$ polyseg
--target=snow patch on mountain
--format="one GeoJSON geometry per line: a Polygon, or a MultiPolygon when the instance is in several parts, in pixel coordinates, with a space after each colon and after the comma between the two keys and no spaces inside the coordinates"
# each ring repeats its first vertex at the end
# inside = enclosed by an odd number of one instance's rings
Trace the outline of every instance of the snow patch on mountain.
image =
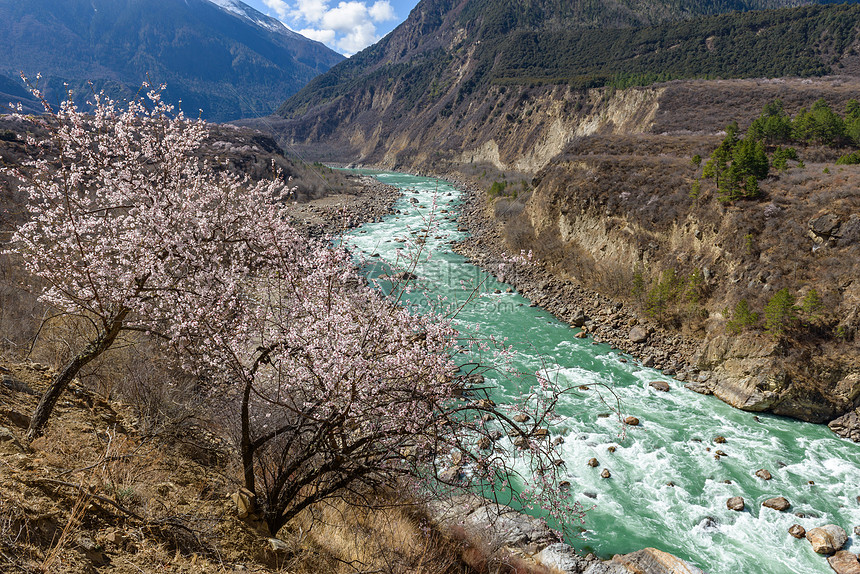
{"type": "Polygon", "coordinates": [[[250,6],[238,0],[210,0],[208,1],[235,15],[270,31],[288,36],[294,38],[301,38],[299,34],[291,30],[278,20],[263,14],[250,6]]]}

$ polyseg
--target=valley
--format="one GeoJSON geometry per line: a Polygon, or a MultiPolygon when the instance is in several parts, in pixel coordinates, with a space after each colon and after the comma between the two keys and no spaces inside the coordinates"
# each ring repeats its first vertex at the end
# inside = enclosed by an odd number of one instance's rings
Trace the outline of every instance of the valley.
{"type": "MultiPolygon", "coordinates": [[[[0,97],[22,103],[0,117],[0,517],[0,560],[24,572],[147,572],[170,567],[189,572],[426,572],[430,574],[756,574],[860,572],[860,449],[860,4],[786,0],[594,1],[528,0],[420,0],[394,32],[346,59],[281,22],[308,3],[266,2],[268,16],[236,0],[136,0],[22,4],[0,0],[0,97]],[[39,97],[102,109],[86,99],[100,90],[127,103],[160,83],[171,111],[152,96],[130,116],[41,115],[39,97]],[[57,380],[67,381],[54,418],[33,422],[57,380]],[[36,93],[13,78],[24,69],[36,93]]],[[[388,2],[320,6],[315,27],[349,10],[386,12],[388,2]]]]}

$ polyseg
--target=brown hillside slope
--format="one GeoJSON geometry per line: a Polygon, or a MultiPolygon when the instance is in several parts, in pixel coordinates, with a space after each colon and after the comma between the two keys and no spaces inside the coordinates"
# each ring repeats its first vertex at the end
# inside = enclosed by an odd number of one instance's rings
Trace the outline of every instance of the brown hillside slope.
{"type": "MultiPolygon", "coordinates": [[[[681,350],[691,368],[678,376],[702,392],[713,393],[736,407],[757,411],[767,411],[824,423],[856,408],[860,399],[860,349],[856,335],[860,318],[860,166],[835,166],[835,160],[849,150],[812,146],[797,149],[806,167],[793,167],[762,182],[763,198],[726,204],[718,200],[714,183],[705,179],[698,199],[689,195],[702,170],[690,161],[695,154],[707,158],[723,137],[714,133],[734,119],[745,129],[767,101],[781,97],[791,113],[823,96],[837,110],[858,93],[856,79],[828,78],[817,80],[754,80],[673,82],[653,89],[657,108],[645,133],[616,134],[611,127],[575,139],[534,176],[530,193],[492,199],[481,193],[486,211],[509,249],[530,249],[558,281],[577,284],[625,304],[646,325],[699,342],[697,351],[681,350]],[[799,304],[813,288],[822,298],[824,308],[812,314],[797,313],[800,320],[779,340],[764,330],[763,316],[755,326],[733,333],[727,324],[741,298],[761,315],[772,296],[786,287],[799,304]],[[649,313],[649,299],[669,272],[674,275],[680,293],[662,308],[649,313]]],[[[648,345],[630,344],[630,350],[647,358],[648,345]]],[[[482,191],[488,189],[491,178],[477,182],[482,191]]]]}

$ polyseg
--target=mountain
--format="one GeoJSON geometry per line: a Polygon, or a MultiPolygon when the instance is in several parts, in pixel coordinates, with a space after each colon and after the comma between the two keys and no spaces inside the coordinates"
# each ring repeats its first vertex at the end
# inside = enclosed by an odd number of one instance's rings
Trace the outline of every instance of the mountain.
{"type": "Polygon", "coordinates": [[[589,107],[587,89],[596,87],[619,88],[681,78],[721,78],[815,76],[827,74],[851,56],[860,20],[860,8],[855,3],[835,6],[812,5],[796,7],[794,1],[771,0],[738,2],[674,1],[640,2],[537,0],[422,0],[403,24],[383,40],[316,78],[278,109],[278,119],[266,120],[286,143],[317,158],[381,163],[390,166],[430,167],[500,152],[512,159],[527,153],[535,144],[535,134],[526,127],[542,120],[551,123],[589,107]],[[549,118],[534,104],[545,96],[561,109],[549,118]]]}
{"type": "Polygon", "coordinates": [[[0,0],[0,77],[0,92],[15,96],[13,87],[22,83],[17,79],[22,70],[30,79],[41,73],[41,84],[51,101],[57,102],[67,85],[83,100],[94,90],[106,89],[113,97],[132,97],[148,77],[154,84],[168,84],[168,98],[174,102],[181,100],[184,111],[196,117],[200,109],[204,118],[217,121],[270,114],[276,104],[298,91],[308,81],[344,59],[341,55],[286,28],[283,24],[236,0],[29,0],[0,0]]]}

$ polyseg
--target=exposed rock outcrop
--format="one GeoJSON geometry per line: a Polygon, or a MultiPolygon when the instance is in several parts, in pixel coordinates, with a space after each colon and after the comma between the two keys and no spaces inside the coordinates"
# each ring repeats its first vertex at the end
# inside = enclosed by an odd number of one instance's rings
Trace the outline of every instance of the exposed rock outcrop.
{"type": "Polygon", "coordinates": [[[860,409],[855,409],[848,412],[842,416],[830,422],[828,426],[834,432],[841,437],[849,439],[855,442],[860,442],[860,409]]]}

